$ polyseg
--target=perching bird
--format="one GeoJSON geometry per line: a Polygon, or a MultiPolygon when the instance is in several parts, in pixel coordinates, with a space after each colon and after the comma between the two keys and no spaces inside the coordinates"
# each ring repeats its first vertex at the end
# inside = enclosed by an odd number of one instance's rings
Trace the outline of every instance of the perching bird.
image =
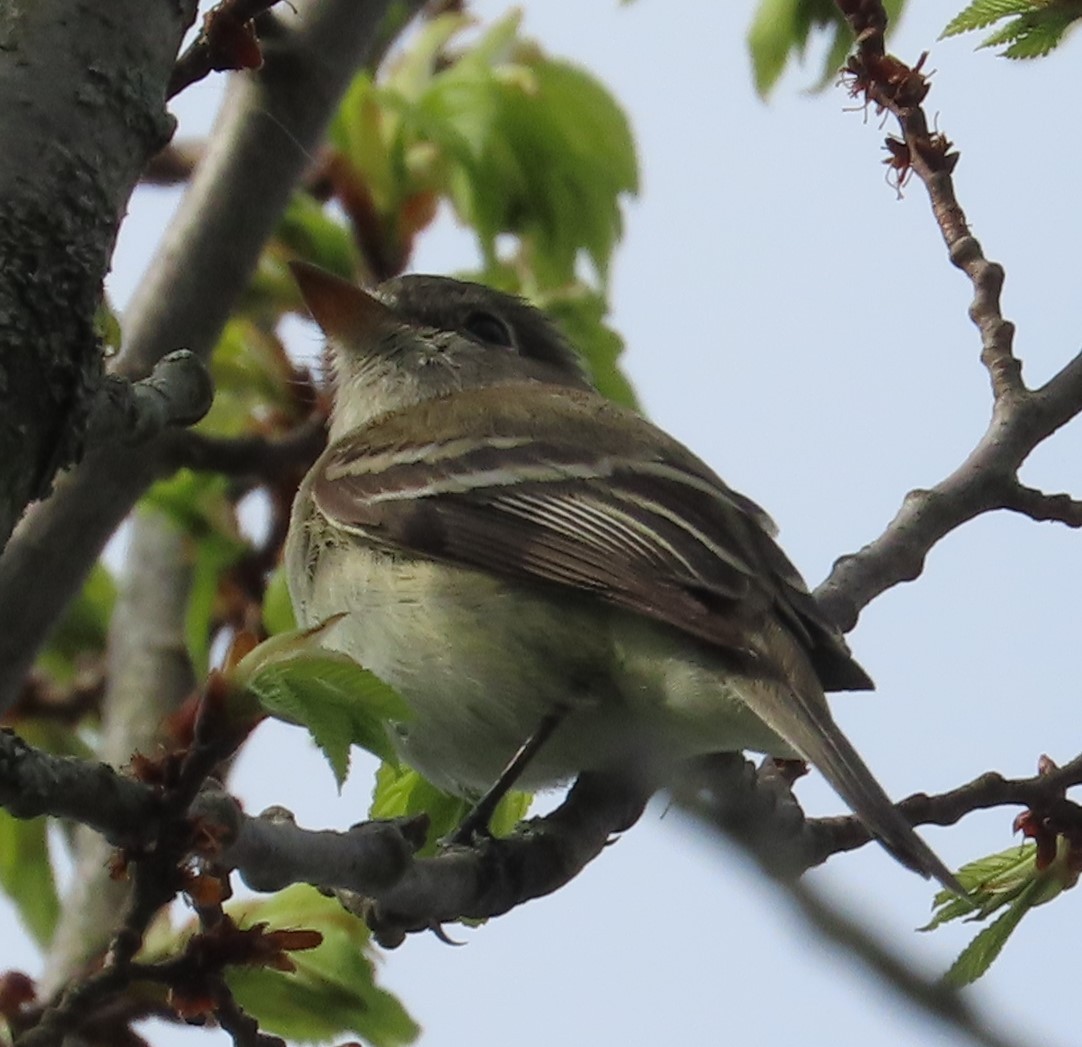
{"type": "Polygon", "coordinates": [[[759,506],[731,489],[685,447],[633,411],[614,405],[594,391],[574,350],[549,318],[520,299],[474,284],[433,276],[405,276],[383,283],[371,294],[307,264],[293,268],[308,307],[329,339],[337,379],[329,445],[303,482],[294,507],[287,547],[288,586],[302,626],[329,622],[319,642],[347,653],[398,691],[414,715],[394,732],[402,757],[434,783],[458,794],[473,795],[494,783],[517,749],[540,731],[548,735],[521,775],[522,787],[543,788],[586,770],[637,767],[656,769],[699,754],[747,749],[811,762],[881,842],[910,867],[958,892],[957,881],[896,809],[830,715],[823,691],[870,688],[872,684],[773,538],[774,526],[759,506]]]}

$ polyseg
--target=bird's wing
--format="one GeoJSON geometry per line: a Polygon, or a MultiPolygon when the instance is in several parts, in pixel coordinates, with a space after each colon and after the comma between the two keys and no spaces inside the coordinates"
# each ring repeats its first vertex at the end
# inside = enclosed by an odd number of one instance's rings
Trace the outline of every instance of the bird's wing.
{"type": "Polygon", "coordinates": [[[331,446],[317,465],[311,488],[316,505],[331,525],[404,550],[533,582],[566,586],[675,627],[712,644],[735,663],[761,675],[785,675],[754,641],[764,614],[777,615],[807,654],[826,689],[868,689],[871,680],[852,659],[838,630],[820,612],[795,568],[772,539],[773,526],[761,508],[729,488],[699,459],[637,414],[615,407],[594,394],[530,383],[463,392],[388,415],[331,446]],[[438,442],[415,434],[439,433],[438,442]]]}

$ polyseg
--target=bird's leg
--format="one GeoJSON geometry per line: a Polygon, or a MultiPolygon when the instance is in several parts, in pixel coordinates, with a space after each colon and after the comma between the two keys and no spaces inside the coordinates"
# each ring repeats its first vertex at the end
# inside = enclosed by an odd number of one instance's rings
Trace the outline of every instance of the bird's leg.
{"type": "Polygon", "coordinates": [[[450,844],[467,845],[480,833],[487,832],[496,807],[513,787],[531,761],[552,735],[567,713],[566,706],[559,706],[544,716],[537,728],[519,748],[499,776],[473,807],[446,841],[450,844]]]}

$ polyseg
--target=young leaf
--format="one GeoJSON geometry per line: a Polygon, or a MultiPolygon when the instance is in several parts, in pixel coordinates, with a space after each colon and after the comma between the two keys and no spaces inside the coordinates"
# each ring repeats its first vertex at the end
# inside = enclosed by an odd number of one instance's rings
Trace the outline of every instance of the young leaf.
{"type": "Polygon", "coordinates": [[[109,570],[100,561],[92,569],[78,595],[65,612],[39,658],[39,665],[59,682],[69,682],[74,672],[77,659],[82,655],[98,655],[104,650],[109,622],[116,599],[116,585],[109,570]]]}
{"type": "MultiPolygon", "coordinates": [[[[429,816],[430,828],[425,846],[418,852],[422,857],[436,852],[440,840],[452,833],[473,807],[469,800],[444,793],[411,768],[384,763],[377,770],[370,817],[377,819],[387,819],[424,813],[429,816]]],[[[531,794],[512,789],[497,807],[489,826],[494,836],[509,835],[526,815],[532,800],[531,794]]]]}
{"type": "Polygon", "coordinates": [[[636,191],[638,178],[633,140],[625,114],[605,88],[590,75],[568,64],[543,57],[537,48],[517,39],[518,16],[511,16],[497,23],[474,45],[437,72],[409,105],[399,97],[405,145],[425,141],[445,154],[447,172],[445,189],[462,220],[476,229],[486,261],[495,260],[496,236],[509,232],[529,242],[533,261],[547,286],[572,279],[578,252],[585,250],[603,279],[621,226],[620,197],[636,191]]]}
{"type": "Polygon", "coordinates": [[[439,841],[455,829],[469,811],[471,805],[467,800],[444,793],[410,768],[384,763],[377,770],[372,803],[369,814],[372,819],[385,819],[427,813],[430,824],[428,838],[424,847],[418,853],[421,857],[435,853],[439,841]]]}
{"type": "Polygon", "coordinates": [[[239,559],[245,548],[242,544],[214,533],[207,533],[195,544],[192,574],[185,619],[185,634],[188,651],[195,671],[204,676],[209,667],[212,622],[222,573],[239,559]]]}
{"type": "Polygon", "coordinates": [[[270,636],[295,630],[297,626],[288,590],[284,568],[280,566],[273,571],[266,586],[262,609],[263,626],[270,636]]]}
{"type": "MultiPolygon", "coordinates": [[[[780,79],[791,57],[802,62],[813,35],[818,32],[829,33],[832,40],[826,52],[822,70],[812,89],[820,90],[834,82],[853,42],[852,31],[833,0],[760,0],[747,35],[747,45],[752,63],[755,86],[759,95],[765,99],[780,79]]],[[[898,22],[905,0],[884,0],[883,6],[888,18],[887,33],[891,32],[898,22]]]]}
{"type": "Polygon", "coordinates": [[[983,975],[1000,953],[1008,938],[1034,903],[1032,899],[1040,885],[1034,880],[1012,902],[1006,912],[977,935],[961,953],[944,976],[943,981],[952,988],[961,988],[973,982],[983,975]]]}
{"type": "MultiPolygon", "coordinates": [[[[374,956],[367,925],[308,885],[296,885],[271,896],[227,904],[226,910],[241,929],[265,922],[268,931],[313,929],[323,937],[319,947],[286,953],[295,970],[289,972],[254,966],[228,967],[225,979],[242,1007],[258,1019],[262,1029],[298,1042],[329,1041],[355,1035],[374,1047],[401,1047],[414,1041],[421,1031],[397,998],[376,984],[374,956]]],[[[156,920],[139,959],[151,961],[177,954],[192,933],[191,927],[179,932],[156,920]]]]}
{"type": "MultiPolygon", "coordinates": [[[[235,316],[227,324],[215,348],[211,362],[211,372],[215,387],[214,404],[199,425],[199,431],[227,437],[244,435],[265,430],[268,419],[296,419],[296,405],[289,385],[294,376],[292,365],[279,339],[263,325],[241,316],[235,316]]],[[[287,293],[291,301],[297,294],[295,284],[283,268],[282,282],[288,281],[287,293]]]]}
{"type": "Polygon", "coordinates": [[[755,13],[747,34],[747,44],[752,63],[755,87],[760,97],[765,98],[780,78],[788,61],[790,51],[803,47],[804,41],[798,38],[797,33],[799,0],[762,0],[755,13]]]}
{"type": "Polygon", "coordinates": [[[974,0],[949,22],[940,35],[940,39],[983,28],[1005,17],[1031,10],[1035,6],[1032,0],[974,0]]]}
{"type": "Polygon", "coordinates": [[[59,913],[59,901],[48,849],[47,834],[48,821],[44,818],[25,820],[16,818],[4,811],[0,811],[0,887],[15,905],[22,922],[39,946],[45,948],[51,940],[59,913]]]}
{"type": "Polygon", "coordinates": [[[239,533],[234,505],[229,496],[229,478],[219,475],[182,469],[168,479],[157,482],[144,497],[141,504],[163,512],[191,539],[193,570],[185,621],[185,634],[190,657],[198,672],[205,672],[208,665],[212,622],[221,574],[244,554],[247,547],[239,533]]]}
{"type": "Polygon", "coordinates": [[[345,225],[335,219],[312,197],[304,193],[295,193],[283,215],[276,234],[277,239],[294,253],[344,278],[351,278],[358,270],[359,257],[354,241],[345,225]]]}
{"type": "MultiPolygon", "coordinates": [[[[1011,59],[1027,59],[1043,57],[1059,46],[1069,28],[1082,17],[1082,13],[1066,11],[1050,11],[1023,17],[1018,20],[1024,24],[1024,32],[1019,34],[1014,42],[1004,49],[1002,56],[1011,59]]],[[[981,46],[989,46],[987,41],[981,46]]]]}
{"type": "Polygon", "coordinates": [[[581,283],[576,284],[538,295],[537,304],[552,316],[574,345],[585,357],[592,377],[599,391],[608,398],[626,406],[635,407],[637,403],[633,389],[619,367],[619,359],[625,346],[620,335],[605,323],[608,305],[603,296],[581,283]]]}
{"type": "Polygon", "coordinates": [[[1082,5],[1076,2],[1050,2],[1046,0],[974,0],[966,8],[951,20],[941,33],[941,38],[979,29],[1006,19],[1005,23],[985,38],[977,47],[984,48],[1007,46],[1000,52],[1000,56],[1015,59],[1034,58],[1046,55],[1061,43],[1068,29],[1082,17],[1082,5]]]}
{"type": "Polygon", "coordinates": [[[340,788],[348,774],[350,746],[356,743],[385,761],[394,762],[397,758],[387,732],[388,723],[408,720],[409,708],[392,688],[344,654],[319,646],[319,632],[307,630],[280,634],[253,649],[232,671],[233,683],[255,697],[265,710],[275,716],[307,727],[330,764],[340,788]]]}
{"type": "Polygon", "coordinates": [[[1000,953],[1007,939],[1030,909],[1050,901],[1064,890],[1074,886],[1079,876],[1078,859],[1067,841],[1060,837],[1055,857],[1046,868],[1037,869],[1037,847],[1029,843],[970,862],[958,871],[958,879],[970,894],[967,902],[944,891],[935,896],[938,909],[931,922],[920,930],[929,930],[958,918],[981,921],[1000,909],[1007,909],[997,920],[982,930],[962,952],[945,976],[945,982],[957,988],[974,981],[981,976],[1000,953]]]}

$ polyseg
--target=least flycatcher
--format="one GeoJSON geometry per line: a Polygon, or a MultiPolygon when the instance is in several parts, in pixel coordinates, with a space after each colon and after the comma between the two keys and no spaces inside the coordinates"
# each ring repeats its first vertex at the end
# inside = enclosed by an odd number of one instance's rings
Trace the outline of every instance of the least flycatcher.
{"type": "Polygon", "coordinates": [[[521,775],[523,787],[544,787],[590,769],[664,766],[699,754],[746,749],[812,762],[872,832],[905,863],[957,891],[957,881],[903,818],[831,717],[823,692],[873,686],[774,539],[772,522],[756,504],[731,489],[686,448],[636,413],[610,403],[593,389],[573,348],[544,314],[518,299],[478,285],[433,276],[405,276],[386,282],[371,294],[310,265],[296,264],[293,269],[308,307],[329,339],[337,384],[328,447],[305,478],[295,502],[286,551],[290,592],[299,621],[307,627],[330,621],[320,642],[344,652],[396,689],[414,713],[395,733],[402,757],[436,785],[464,795],[489,787],[518,748],[546,723],[552,732],[521,775]]]}

